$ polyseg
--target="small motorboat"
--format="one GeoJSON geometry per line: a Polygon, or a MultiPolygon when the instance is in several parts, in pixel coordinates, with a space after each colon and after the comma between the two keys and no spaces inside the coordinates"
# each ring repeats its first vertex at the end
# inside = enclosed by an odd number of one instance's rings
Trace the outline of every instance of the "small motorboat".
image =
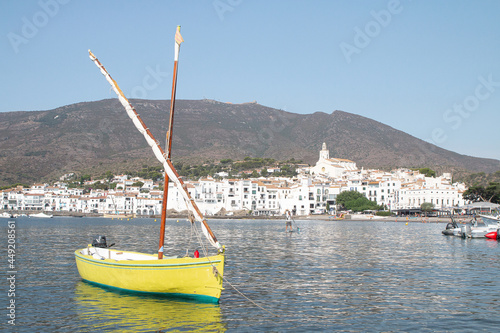
{"type": "Polygon", "coordinates": [[[39,212],[41,213],[34,214],[30,214],[29,217],[46,218],[52,218],[53,216],[53,215],[42,213],[44,212],[39,212]]]}
{"type": "Polygon", "coordinates": [[[484,223],[488,225],[499,224],[500,224],[500,214],[494,215],[483,215],[479,214],[479,215],[484,223]]]}
{"type": "Polygon", "coordinates": [[[494,225],[490,224],[478,223],[478,222],[474,217],[474,219],[471,224],[472,225],[463,225],[461,228],[461,234],[462,238],[485,238],[487,233],[488,234],[494,232],[496,232],[500,227],[499,225],[495,224],[494,225]]]}

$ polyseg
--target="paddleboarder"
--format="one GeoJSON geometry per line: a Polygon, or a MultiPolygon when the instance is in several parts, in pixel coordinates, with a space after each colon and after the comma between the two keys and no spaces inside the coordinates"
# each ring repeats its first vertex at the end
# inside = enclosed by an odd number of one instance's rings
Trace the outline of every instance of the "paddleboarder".
{"type": "Polygon", "coordinates": [[[286,225],[286,231],[288,231],[289,226],[290,228],[290,232],[294,231],[292,229],[292,223],[291,214],[289,210],[287,210],[285,211],[286,225]]]}

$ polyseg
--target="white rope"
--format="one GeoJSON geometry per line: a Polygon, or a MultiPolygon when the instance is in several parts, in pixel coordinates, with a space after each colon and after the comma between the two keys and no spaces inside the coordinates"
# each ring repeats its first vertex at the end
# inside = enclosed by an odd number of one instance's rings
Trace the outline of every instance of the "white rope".
{"type": "Polygon", "coordinates": [[[222,276],[210,259],[208,256],[206,248],[203,243],[203,239],[201,236],[201,234],[197,228],[195,223],[193,223],[196,234],[201,245],[205,256],[210,263],[216,273],[227,283],[239,294],[248,301],[257,307],[275,317],[279,317],[278,315],[274,314],[268,310],[259,305],[254,301],[244,294],[229,281],[226,277],[222,276]]]}
{"type": "MultiPolygon", "coordinates": [[[[263,307],[259,305],[254,301],[245,295],[240,291],[225,277],[221,276],[223,280],[227,283],[239,294],[254,305],[264,311],[270,314],[275,317],[279,317],[279,316],[271,312],[263,307]]],[[[220,274],[219,275],[220,277],[220,274]]]]}

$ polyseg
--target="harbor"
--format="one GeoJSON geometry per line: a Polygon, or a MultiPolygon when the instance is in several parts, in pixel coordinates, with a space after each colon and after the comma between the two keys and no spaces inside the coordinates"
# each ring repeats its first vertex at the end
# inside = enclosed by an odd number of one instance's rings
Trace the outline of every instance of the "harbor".
{"type": "Polygon", "coordinates": [[[500,82],[496,72],[499,3],[380,1],[267,2],[216,0],[208,2],[101,2],[97,5],[57,0],[0,3],[7,16],[1,25],[6,39],[4,94],[0,120],[0,235],[4,244],[4,326],[8,332],[492,332],[499,328],[498,303],[500,259],[500,158],[497,129],[500,82]]]}
{"type": "MultiPolygon", "coordinates": [[[[138,294],[114,291],[83,282],[78,275],[72,249],[68,249],[68,244],[88,244],[97,235],[104,235],[118,246],[141,252],[150,252],[158,242],[153,232],[158,227],[154,219],[134,219],[132,223],[124,219],[54,217],[50,219],[22,218],[16,219],[17,245],[17,262],[16,300],[18,320],[15,325],[18,332],[46,331],[60,332],[79,331],[162,332],[175,330],[207,332],[256,331],[304,332],[317,331],[418,331],[447,332],[494,331],[500,323],[496,315],[496,294],[490,291],[500,289],[500,283],[495,277],[499,269],[500,242],[483,239],[464,239],[442,235],[443,223],[364,221],[345,220],[328,222],[314,218],[295,220],[301,232],[285,233],[285,220],[214,220],[210,222],[228,247],[225,289],[218,304],[195,303],[185,300],[142,296],[138,294]],[[263,309],[257,307],[234,290],[233,286],[263,309]],[[35,253],[47,253],[41,257],[35,253]]],[[[185,220],[167,219],[166,231],[173,237],[166,245],[166,252],[184,256],[187,245],[185,220]]],[[[6,222],[0,233],[6,237],[6,222]]]]}

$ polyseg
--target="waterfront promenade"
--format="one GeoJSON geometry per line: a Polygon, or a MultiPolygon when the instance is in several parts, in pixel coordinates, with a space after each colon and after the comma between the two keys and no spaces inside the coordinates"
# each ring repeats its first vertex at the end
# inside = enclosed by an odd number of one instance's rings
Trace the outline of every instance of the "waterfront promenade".
{"type": "MultiPolygon", "coordinates": [[[[413,223],[446,223],[450,222],[450,217],[418,217],[396,216],[372,216],[368,215],[365,217],[361,215],[348,215],[342,220],[349,221],[369,221],[413,223]]],[[[226,219],[263,220],[283,220],[286,218],[280,215],[270,216],[236,215],[231,215],[205,216],[210,220],[226,219]]],[[[94,213],[84,213],[60,211],[43,211],[44,213],[58,217],[76,217],[74,218],[88,217],[95,218],[104,217],[104,214],[94,213]]],[[[333,222],[338,221],[334,216],[325,214],[320,214],[316,215],[302,215],[292,217],[296,220],[318,220],[328,222],[333,222]]],[[[43,212],[41,211],[10,211],[0,210],[0,214],[6,212],[15,216],[24,216],[43,212]]],[[[474,218],[469,215],[454,216],[456,223],[469,223],[474,218]]],[[[182,212],[172,213],[166,216],[170,219],[186,219],[187,215],[182,212]]],[[[137,215],[133,218],[147,218],[160,219],[160,215],[137,215]]],[[[116,219],[121,219],[132,218],[118,215],[117,214],[116,219]]],[[[113,218],[107,214],[106,218],[113,218]]]]}

